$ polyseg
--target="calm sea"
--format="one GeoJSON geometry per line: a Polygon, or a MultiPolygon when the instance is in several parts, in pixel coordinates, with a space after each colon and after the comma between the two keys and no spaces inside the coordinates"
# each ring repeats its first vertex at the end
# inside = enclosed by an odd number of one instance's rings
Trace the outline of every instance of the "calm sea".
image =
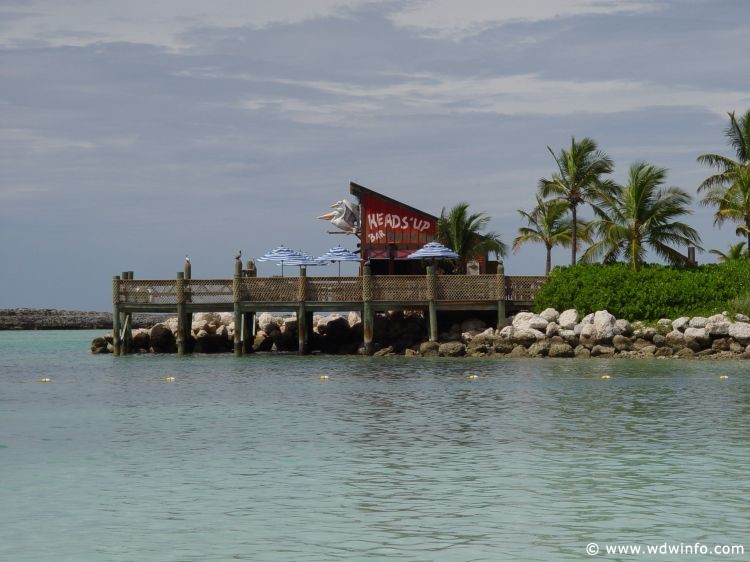
{"type": "MultiPolygon", "coordinates": [[[[419,561],[586,560],[586,544],[664,544],[746,545],[747,555],[720,558],[750,560],[750,363],[653,361],[483,360],[269,356],[198,356],[181,359],[173,356],[91,356],[86,347],[97,332],[0,332],[0,560],[15,561],[368,561],[391,560],[419,561]]],[[[644,559],[692,559],[677,555],[644,559]]]]}

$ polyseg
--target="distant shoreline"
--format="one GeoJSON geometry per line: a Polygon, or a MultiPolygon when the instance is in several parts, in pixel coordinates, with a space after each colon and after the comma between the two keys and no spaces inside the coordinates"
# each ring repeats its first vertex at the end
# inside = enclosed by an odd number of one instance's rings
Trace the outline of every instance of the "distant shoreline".
{"type": "MultiPolygon", "coordinates": [[[[112,329],[112,312],[78,311],[55,309],[13,308],[11,309],[0,309],[0,330],[6,331],[11,330],[73,330],[96,329],[112,329]]],[[[166,315],[134,314],[133,321],[133,326],[137,328],[142,327],[149,327],[166,315]]]]}

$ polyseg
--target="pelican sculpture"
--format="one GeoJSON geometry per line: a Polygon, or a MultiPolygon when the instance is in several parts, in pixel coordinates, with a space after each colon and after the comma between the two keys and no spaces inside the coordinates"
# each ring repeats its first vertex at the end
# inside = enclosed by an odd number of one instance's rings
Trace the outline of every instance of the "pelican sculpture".
{"type": "Polygon", "coordinates": [[[354,233],[358,230],[360,209],[359,205],[344,199],[336,202],[329,207],[335,210],[320,216],[316,217],[322,220],[326,220],[330,222],[339,229],[349,233],[354,233]]]}

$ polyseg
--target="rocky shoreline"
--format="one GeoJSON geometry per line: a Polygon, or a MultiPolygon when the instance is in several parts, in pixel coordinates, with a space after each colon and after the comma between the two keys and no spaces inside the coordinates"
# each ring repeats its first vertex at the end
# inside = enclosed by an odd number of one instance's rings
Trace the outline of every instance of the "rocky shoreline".
{"type": "MultiPolygon", "coordinates": [[[[13,308],[15,309],[0,309],[0,330],[66,330],[89,329],[112,329],[112,312],[76,311],[51,309],[13,308]]],[[[148,328],[160,320],[165,319],[169,315],[134,314],[133,321],[135,328],[148,328]]]]}
{"type": "MultiPolygon", "coordinates": [[[[391,312],[375,316],[375,356],[507,357],[564,358],[665,358],[750,359],[750,318],[741,314],[732,318],[726,313],[705,317],[662,319],[653,325],[616,318],[604,309],[581,317],[576,310],[559,311],[548,309],[538,314],[523,312],[513,317],[508,325],[498,330],[487,326],[484,321],[474,318],[453,324],[441,334],[438,342],[425,341],[426,323],[422,312],[391,312]]],[[[361,317],[357,312],[314,317],[310,343],[310,351],[334,354],[363,354],[361,317]]],[[[234,332],[233,314],[228,313],[195,314],[187,347],[194,353],[232,352],[234,332]]],[[[298,344],[296,318],[262,313],[256,319],[256,334],[248,352],[294,352],[298,344]]],[[[132,353],[176,353],[177,318],[169,318],[149,328],[133,330],[132,353]]],[[[111,334],[94,339],[91,346],[92,353],[112,353],[111,334]]]]}

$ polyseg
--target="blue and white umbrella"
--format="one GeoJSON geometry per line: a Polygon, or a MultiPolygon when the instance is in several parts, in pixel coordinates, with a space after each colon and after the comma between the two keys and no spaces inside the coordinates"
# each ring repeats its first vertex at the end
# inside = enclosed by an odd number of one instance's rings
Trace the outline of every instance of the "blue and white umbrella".
{"type": "Polygon", "coordinates": [[[338,262],[339,272],[339,277],[341,274],[341,262],[344,261],[359,262],[363,260],[360,255],[345,249],[340,245],[330,249],[324,254],[318,257],[318,260],[334,262],[338,262]]]}
{"type": "Polygon", "coordinates": [[[304,259],[304,256],[298,252],[296,252],[282,245],[259,257],[257,261],[279,261],[282,268],[282,278],[283,276],[283,267],[285,263],[289,264],[291,261],[304,259]]]}
{"type": "Polygon", "coordinates": [[[299,251],[300,258],[293,258],[288,261],[277,264],[283,266],[284,264],[288,265],[297,266],[319,266],[326,265],[326,262],[318,258],[314,258],[305,252],[299,251]]]}
{"type": "Polygon", "coordinates": [[[437,242],[430,242],[408,256],[407,259],[457,259],[461,256],[451,249],[437,242]]]}

